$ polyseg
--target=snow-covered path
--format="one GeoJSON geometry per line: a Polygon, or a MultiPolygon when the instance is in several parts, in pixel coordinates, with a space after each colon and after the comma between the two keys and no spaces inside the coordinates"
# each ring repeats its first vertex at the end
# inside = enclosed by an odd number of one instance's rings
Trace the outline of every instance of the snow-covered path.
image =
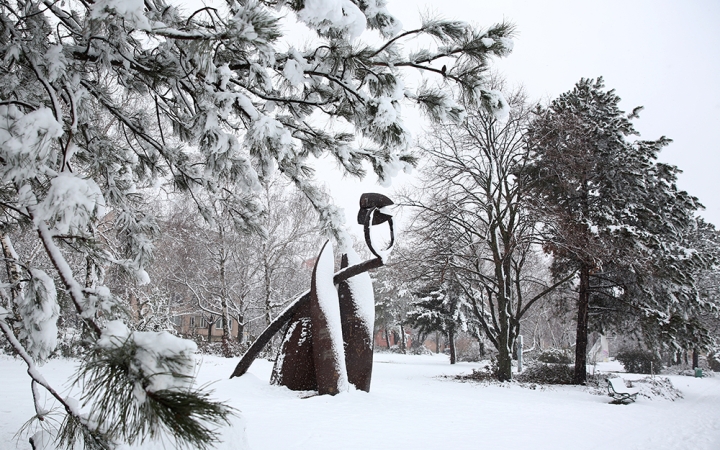
{"type": "MultiPolygon", "coordinates": [[[[231,380],[226,379],[237,361],[205,356],[197,378],[200,383],[213,382],[216,397],[227,400],[242,412],[242,420],[236,419],[233,427],[222,430],[224,443],[217,448],[226,449],[280,450],[291,449],[335,450],[340,449],[444,449],[511,448],[540,450],[585,449],[609,450],[632,449],[715,450],[720,448],[720,377],[699,379],[675,376],[669,378],[685,397],[675,401],[639,397],[636,403],[625,406],[609,404],[607,396],[593,395],[579,387],[556,387],[534,390],[513,385],[503,387],[453,381],[440,376],[470,372],[477,364],[466,363],[450,366],[443,355],[415,356],[376,354],[371,393],[351,392],[332,397],[320,396],[305,398],[302,394],[268,384],[271,362],[256,361],[247,375],[231,380]]],[[[2,356],[0,363],[2,403],[0,407],[0,449],[28,449],[27,440],[11,441],[12,435],[32,413],[31,399],[22,365],[17,361],[2,356]]],[[[72,371],[72,362],[53,361],[42,369],[56,385],[72,371]]],[[[146,443],[142,449],[161,449],[161,445],[146,443]]],[[[614,370],[615,365],[601,366],[597,369],[614,370]]],[[[622,374],[627,379],[641,378],[637,375],[622,374]]]]}

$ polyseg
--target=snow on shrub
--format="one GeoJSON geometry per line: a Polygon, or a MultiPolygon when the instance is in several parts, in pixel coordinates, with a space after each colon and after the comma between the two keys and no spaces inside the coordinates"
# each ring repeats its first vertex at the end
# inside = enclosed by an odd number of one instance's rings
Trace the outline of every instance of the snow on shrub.
{"type": "Polygon", "coordinates": [[[516,375],[516,380],[521,382],[543,384],[572,385],[573,384],[574,367],[566,364],[542,363],[538,363],[527,368],[520,374],[516,375]]]}
{"type": "Polygon", "coordinates": [[[675,387],[668,377],[645,377],[641,379],[629,381],[630,387],[638,389],[638,395],[646,398],[652,400],[656,398],[660,398],[673,401],[676,399],[683,398],[682,392],[675,387]]]}
{"type": "Polygon", "coordinates": [[[538,355],[536,359],[541,362],[545,363],[560,364],[570,364],[574,362],[574,358],[566,350],[557,348],[549,348],[541,351],[538,355]]]}
{"type": "Polygon", "coordinates": [[[56,156],[51,150],[51,141],[63,134],[62,126],[55,118],[50,108],[41,108],[24,115],[19,109],[14,106],[0,105],[0,117],[4,118],[0,124],[0,155],[5,163],[0,168],[0,176],[3,181],[20,184],[46,171],[46,167],[50,159],[56,156]]]}

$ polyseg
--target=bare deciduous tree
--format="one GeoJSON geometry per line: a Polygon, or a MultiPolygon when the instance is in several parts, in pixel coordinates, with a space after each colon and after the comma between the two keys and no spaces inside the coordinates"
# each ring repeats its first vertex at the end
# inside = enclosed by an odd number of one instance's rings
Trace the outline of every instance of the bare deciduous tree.
{"type": "Polygon", "coordinates": [[[413,242],[420,252],[419,263],[426,266],[425,277],[438,283],[450,276],[466,298],[473,316],[498,351],[499,380],[511,379],[511,363],[514,344],[520,328],[520,320],[537,301],[570,277],[548,286],[545,279],[533,276],[530,263],[537,251],[535,221],[526,208],[527,191],[518,174],[527,161],[528,152],[523,138],[531,110],[522,91],[518,90],[508,97],[509,112],[507,117],[501,118],[482,110],[472,112],[462,125],[441,124],[432,128],[421,148],[432,157],[423,171],[419,197],[406,195],[403,202],[418,209],[410,230],[413,242]]]}

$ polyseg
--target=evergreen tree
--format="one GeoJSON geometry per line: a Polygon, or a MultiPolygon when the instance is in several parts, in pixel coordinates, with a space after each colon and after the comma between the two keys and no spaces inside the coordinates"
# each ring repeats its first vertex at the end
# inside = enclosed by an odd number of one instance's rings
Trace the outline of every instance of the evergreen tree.
{"type": "MultiPolygon", "coordinates": [[[[393,259],[391,263],[387,264],[386,269],[375,274],[373,282],[375,294],[375,330],[383,333],[389,349],[390,347],[390,333],[396,330],[400,337],[399,347],[403,354],[407,352],[406,332],[408,310],[413,299],[411,289],[413,285],[413,280],[409,273],[407,262],[397,262],[396,256],[403,253],[402,245],[393,248],[393,259]]],[[[402,256],[399,261],[403,261],[402,256]]]]}
{"type": "MultiPolygon", "coordinates": [[[[602,78],[580,80],[572,91],[563,94],[546,108],[539,108],[528,137],[532,160],[524,173],[534,193],[536,213],[544,220],[544,249],[555,256],[554,270],[557,275],[578,272],[578,284],[575,383],[585,383],[588,327],[592,303],[597,302],[596,311],[611,311],[606,302],[624,302],[626,311],[652,325],[647,330],[661,328],[675,321],[688,325],[682,310],[696,306],[698,298],[693,273],[710,262],[704,255],[688,247],[683,238],[696,227],[694,215],[700,206],[697,199],[676,188],[677,168],[656,162],[657,153],[671,141],[664,137],[655,141],[629,140],[636,133],[631,121],[641,108],[637,108],[628,116],[617,107],[620,99],[612,90],[605,91],[602,78]]],[[[677,325],[673,325],[676,334],[663,336],[665,341],[680,338],[677,325]]]]}
{"type": "MultiPolygon", "coordinates": [[[[279,171],[299,189],[318,211],[322,229],[347,244],[338,210],[329,204],[312,178],[311,158],[332,155],[345,173],[363,177],[368,162],[381,181],[414,163],[399,111],[401,101],[415,102],[434,120],[462,118],[463,109],[453,101],[452,88],[489,109],[503,108],[502,95],[484,87],[482,76],[491,55],[502,56],[510,52],[512,27],[504,23],[482,31],[458,21],[426,19],[420,28],[400,33],[400,23],[386,12],[385,1],[230,1],[188,13],[166,1],[1,0],[0,11],[0,192],[2,233],[9,281],[0,310],[0,327],[5,337],[28,364],[34,390],[43,385],[61,405],[66,415],[58,437],[66,448],[81,440],[87,448],[107,448],[115,441],[137,442],[166,430],[182,444],[203,448],[214,439],[210,426],[226,421],[231,411],[191,387],[193,344],[159,333],[131,331],[121,322],[123,301],[108,290],[102,276],[108,267],[120,267],[142,284],[150,281],[145,268],[153,256],[153,239],[159,231],[154,215],[145,210],[145,195],[158,186],[187,193],[204,219],[213,224],[218,201],[236,229],[262,233],[265,208],[256,194],[274,172],[279,171]],[[56,344],[58,310],[54,278],[14,251],[9,235],[22,227],[36,235],[83,324],[87,350],[79,370],[89,416],[44,381],[35,364],[49,356],[56,344]],[[280,16],[289,13],[318,34],[313,45],[303,49],[283,46],[280,16]],[[403,84],[403,72],[412,68],[439,80],[413,89],[403,84]],[[430,47],[408,54],[401,44],[422,34],[435,40],[430,47]],[[382,37],[371,45],[357,38],[367,27],[382,37]],[[84,277],[67,261],[84,258],[84,277]],[[108,233],[115,233],[119,248],[109,245],[108,233]]],[[[38,419],[47,414],[37,405],[38,419]]]]}
{"type": "Polygon", "coordinates": [[[432,333],[440,333],[445,337],[449,347],[451,364],[456,364],[456,355],[455,340],[459,331],[467,329],[465,311],[467,307],[467,301],[462,291],[454,282],[444,282],[438,286],[430,286],[415,294],[416,299],[409,304],[410,308],[407,314],[407,323],[416,329],[421,336],[426,336],[432,333]]]}

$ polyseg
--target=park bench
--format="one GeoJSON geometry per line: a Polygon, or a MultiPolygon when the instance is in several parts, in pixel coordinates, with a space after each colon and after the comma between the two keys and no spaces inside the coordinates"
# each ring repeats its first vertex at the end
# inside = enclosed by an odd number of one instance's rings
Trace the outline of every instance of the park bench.
{"type": "Polygon", "coordinates": [[[626,387],[626,386],[622,378],[609,378],[606,379],[608,386],[608,395],[613,398],[613,403],[617,403],[634,402],[638,394],[638,391],[634,389],[626,387]]]}

